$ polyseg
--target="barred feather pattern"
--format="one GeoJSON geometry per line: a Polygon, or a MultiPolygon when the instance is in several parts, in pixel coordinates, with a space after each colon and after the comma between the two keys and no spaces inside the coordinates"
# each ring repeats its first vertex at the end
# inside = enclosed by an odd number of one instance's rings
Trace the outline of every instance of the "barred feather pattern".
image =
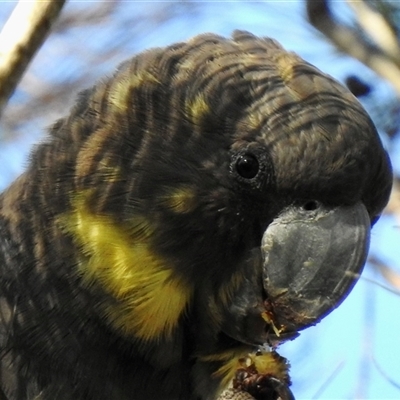
{"type": "MultiPolygon", "coordinates": [[[[33,150],[27,170],[0,197],[0,381],[4,398],[15,400],[30,399],[64,400],[95,399],[212,400],[220,390],[220,379],[212,374],[221,367],[218,362],[203,363],[196,361],[197,354],[209,355],[230,350],[231,341],[221,341],[222,308],[230,299],[236,282],[232,277],[257,239],[256,230],[265,228],[273,215],[295,198],[310,197],[333,204],[344,204],[363,200],[371,217],[378,215],[386,202],[391,183],[387,158],[370,120],[354,97],[331,78],[272,40],[237,30],[230,39],[211,34],[200,35],[184,43],[147,51],[123,63],[112,77],[81,93],[70,114],[53,125],[48,138],[33,150]],[[83,279],[80,269],[92,255],[76,238],[66,220],[75,213],[74,207],[82,197],[88,214],[96,216],[102,227],[111,221],[121,232],[140,241],[159,259],[173,265],[174,275],[185,288],[180,312],[170,323],[171,336],[161,332],[157,340],[141,338],[133,332],[121,332],[105,315],[118,301],[97,282],[83,279]],[[232,153],[245,146],[266,149],[270,167],[258,187],[246,189],[231,180],[230,167],[232,153]],[[248,191],[267,193],[266,198],[249,195],[248,191]]],[[[228,393],[219,399],[244,399],[247,395],[228,393]]],[[[252,351],[251,346],[244,345],[243,352],[252,351]]]]}

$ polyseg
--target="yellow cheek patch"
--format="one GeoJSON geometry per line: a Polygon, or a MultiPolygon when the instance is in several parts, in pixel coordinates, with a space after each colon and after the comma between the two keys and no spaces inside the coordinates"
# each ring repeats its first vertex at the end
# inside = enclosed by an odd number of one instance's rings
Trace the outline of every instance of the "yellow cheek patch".
{"type": "Polygon", "coordinates": [[[164,206],[170,210],[178,214],[184,214],[193,211],[197,204],[196,197],[194,190],[189,187],[179,187],[181,188],[174,189],[168,194],[162,197],[161,200],[164,206]]]}
{"type": "Polygon", "coordinates": [[[199,94],[193,101],[187,103],[186,106],[186,112],[190,119],[193,123],[195,125],[200,125],[203,118],[206,115],[210,112],[209,106],[206,101],[203,94],[199,94]]]}
{"type": "Polygon", "coordinates": [[[171,336],[190,300],[192,291],[190,285],[175,274],[172,267],[168,263],[153,252],[149,244],[151,235],[154,230],[144,218],[133,219],[129,227],[125,226],[119,226],[108,216],[95,215],[90,212],[85,204],[85,196],[77,196],[73,202],[73,211],[61,217],[59,221],[65,231],[72,235],[76,241],[81,247],[83,255],[79,265],[79,269],[83,279],[88,285],[95,283],[99,284],[105,291],[116,300],[111,305],[107,306],[106,313],[109,320],[114,326],[128,335],[132,335],[144,340],[153,340],[163,336],[171,336]]]}

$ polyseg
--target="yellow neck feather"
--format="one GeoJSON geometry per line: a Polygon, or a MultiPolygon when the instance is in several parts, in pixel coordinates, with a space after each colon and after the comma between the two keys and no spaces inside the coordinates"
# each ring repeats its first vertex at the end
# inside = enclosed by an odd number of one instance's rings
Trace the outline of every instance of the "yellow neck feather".
{"type": "Polygon", "coordinates": [[[74,197],[72,211],[62,216],[59,220],[64,231],[71,235],[80,247],[83,256],[79,262],[79,269],[84,281],[88,284],[97,283],[117,301],[107,307],[106,313],[109,320],[113,325],[127,334],[145,340],[154,340],[163,336],[170,336],[177,325],[181,315],[185,310],[191,298],[192,288],[174,270],[172,266],[153,251],[150,244],[152,235],[155,228],[143,217],[133,218],[129,226],[118,226],[110,216],[96,215],[89,211],[85,200],[87,196],[81,194],[74,197]]]}

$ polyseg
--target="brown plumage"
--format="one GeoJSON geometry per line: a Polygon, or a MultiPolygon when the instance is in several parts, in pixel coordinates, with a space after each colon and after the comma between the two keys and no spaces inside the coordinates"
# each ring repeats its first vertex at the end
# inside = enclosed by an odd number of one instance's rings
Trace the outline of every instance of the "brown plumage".
{"type": "MultiPolygon", "coordinates": [[[[296,329],[279,323],[264,283],[273,266],[265,266],[261,241],[272,224],[281,224],[290,209],[319,220],[319,211],[332,214],[351,207],[364,229],[357,240],[350,235],[354,248],[363,248],[354,266],[341,262],[352,271],[362,268],[369,226],[378,218],[387,201],[391,185],[390,164],[372,122],[354,96],[341,85],[271,39],[259,39],[246,32],[236,32],[230,40],[209,33],[162,49],[149,50],[122,64],[114,75],[81,94],[70,114],[53,125],[48,139],[33,150],[28,168],[0,197],[1,379],[2,390],[11,399],[58,399],[213,400],[234,375],[240,359],[260,344],[294,336],[296,329]],[[269,322],[262,318],[266,311],[272,315],[269,322]]],[[[295,328],[302,329],[319,319],[318,309],[308,323],[296,320],[295,328]]],[[[326,315],[347,292],[351,285],[343,287],[326,315]]],[[[318,248],[311,251],[319,261],[318,248]]],[[[299,242],[307,240],[306,232],[299,242]]]]}

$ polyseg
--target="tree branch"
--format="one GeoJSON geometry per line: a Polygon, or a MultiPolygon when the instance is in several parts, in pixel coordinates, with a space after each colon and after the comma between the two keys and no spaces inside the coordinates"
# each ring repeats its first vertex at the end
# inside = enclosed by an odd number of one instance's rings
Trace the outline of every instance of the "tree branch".
{"type": "Polygon", "coordinates": [[[4,27],[0,34],[0,114],[10,98],[33,56],[43,43],[53,24],[60,12],[66,0],[55,0],[41,1],[39,0],[27,2],[20,0],[4,27]]]}
{"type": "MultiPolygon", "coordinates": [[[[341,51],[357,59],[377,73],[392,84],[396,91],[400,94],[400,57],[398,57],[397,51],[392,50],[390,54],[381,47],[371,43],[367,40],[359,30],[350,27],[336,21],[332,14],[327,0],[307,0],[306,2],[308,19],[311,24],[328,38],[341,51]]],[[[374,31],[373,39],[380,45],[386,41],[374,27],[374,31]]],[[[366,17],[366,12],[372,11],[360,6],[356,7],[357,13],[363,12],[363,18],[366,17]]],[[[367,14],[371,17],[371,12],[367,14]]]]}

